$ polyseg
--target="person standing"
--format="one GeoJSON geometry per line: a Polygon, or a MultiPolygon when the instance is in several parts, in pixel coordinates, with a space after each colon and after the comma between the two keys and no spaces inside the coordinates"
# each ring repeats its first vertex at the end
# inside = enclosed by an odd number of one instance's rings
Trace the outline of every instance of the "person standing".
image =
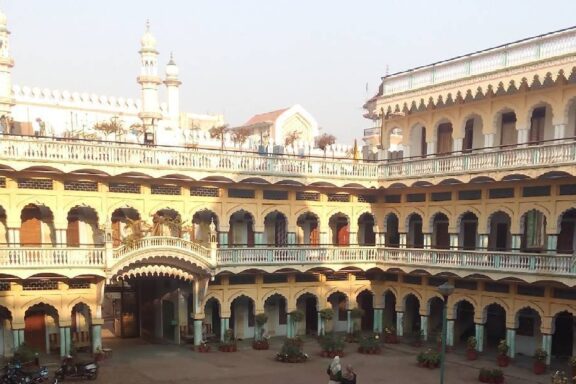
{"type": "Polygon", "coordinates": [[[342,376],[341,384],[356,384],[356,374],[353,369],[353,368],[349,363],[346,368],[345,372],[342,376]]]}
{"type": "Polygon", "coordinates": [[[328,384],[340,384],[342,379],[342,370],[339,356],[335,356],[331,363],[330,364],[327,370],[327,374],[328,374],[330,379],[329,380],[328,384]]]}

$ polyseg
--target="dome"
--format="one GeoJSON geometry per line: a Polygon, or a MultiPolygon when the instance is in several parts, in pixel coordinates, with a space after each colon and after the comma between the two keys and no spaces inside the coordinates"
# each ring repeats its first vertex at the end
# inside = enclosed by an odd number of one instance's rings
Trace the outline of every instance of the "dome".
{"type": "Polygon", "coordinates": [[[170,59],[166,67],[166,75],[170,77],[177,77],[179,74],[179,69],[174,61],[172,53],[170,59]]]}
{"type": "Polygon", "coordinates": [[[143,49],[152,49],[152,50],[156,48],[156,41],[155,37],[151,34],[150,29],[149,22],[147,22],[146,26],[146,30],[144,34],[141,39],[141,45],[143,49]]]}
{"type": "Polygon", "coordinates": [[[5,14],[0,10],[0,25],[2,26],[6,26],[7,24],[7,18],[5,14]]]}

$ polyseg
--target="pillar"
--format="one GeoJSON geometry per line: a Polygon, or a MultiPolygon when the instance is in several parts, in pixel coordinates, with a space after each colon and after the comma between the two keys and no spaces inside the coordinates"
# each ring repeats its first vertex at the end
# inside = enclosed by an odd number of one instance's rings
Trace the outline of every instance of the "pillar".
{"type": "Polygon", "coordinates": [[[484,135],[484,146],[485,148],[489,148],[494,147],[495,135],[495,133],[488,133],[484,135]]]}
{"type": "Polygon", "coordinates": [[[65,326],[63,328],[61,325],[60,330],[60,353],[61,357],[67,356],[70,352],[71,337],[70,328],[65,326]]]}
{"type": "Polygon", "coordinates": [[[66,247],[67,243],[66,229],[57,228],[56,230],[55,228],[56,242],[58,247],[66,247]]]}
{"type": "Polygon", "coordinates": [[[423,341],[427,341],[428,339],[428,316],[424,315],[420,315],[420,330],[422,335],[422,339],[423,341]]]}
{"type": "Polygon", "coordinates": [[[226,318],[222,317],[221,320],[221,333],[220,337],[221,341],[224,341],[225,332],[228,330],[229,326],[229,318],[226,318]]]}
{"type": "Polygon", "coordinates": [[[95,352],[102,349],[102,345],[101,330],[102,325],[100,324],[93,324],[92,327],[92,351],[95,352]]]}
{"type": "Polygon", "coordinates": [[[294,327],[292,323],[291,314],[289,313],[287,313],[287,320],[286,324],[287,324],[286,330],[286,334],[287,338],[293,338],[294,336],[294,327]]]}
{"type": "Polygon", "coordinates": [[[460,152],[462,151],[463,143],[463,138],[454,138],[453,141],[453,147],[452,151],[455,152],[460,152]]]}
{"type": "Polygon", "coordinates": [[[228,246],[228,232],[219,232],[218,234],[220,247],[225,248],[229,247],[228,246]]]}
{"type": "Polygon", "coordinates": [[[555,254],[557,249],[558,234],[548,234],[547,237],[547,253],[551,254],[555,254]]]}
{"type": "Polygon", "coordinates": [[[267,245],[265,243],[264,233],[262,232],[254,232],[254,238],[255,246],[267,245]]]}
{"type": "Polygon", "coordinates": [[[383,331],[383,309],[379,308],[374,308],[373,311],[374,316],[373,323],[373,329],[374,333],[382,333],[383,331]]]}
{"type": "Polygon", "coordinates": [[[518,252],[520,251],[521,243],[521,239],[522,235],[520,234],[512,234],[511,239],[511,244],[512,252],[518,252]]]}
{"type": "Polygon", "coordinates": [[[509,347],[508,356],[513,359],[515,356],[515,346],[516,330],[514,329],[507,329],[506,336],[506,341],[509,347]]]}
{"type": "Polygon", "coordinates": [[[351,312],[349,308],[346,313],[347,315],[347,332],[348,334],[352,334],[353,332],[353,324],[351,316],[351,312]]]}
{"type": "Polygon", "coordinates": [[[526,129],[517,129],[517,144],[524,144],[528,143],[529,135],[529,131],[526,127],[526,129]]]}
{"type": "Polygon", "coordinates": [[[397,332],[396,333],[398,337],[402,337],[403,335],[403,322],[404,312],[397,312],[396,327],[397,332]]]}
{"type": "Polygon", "coordinates": [[[427,142],[427,153],[426,153],[428,157],[432,156],[436,154],[436,142],[434,141],[429,141],[431,142],[427,142]]]}
{"type": "Polygon", "coordinates": [[[8,228],[7,233],[8,231],[8,243],[11,245],[19,245],[20,243],[20,228],[8,228]]]}
{"type": "Polygon", "coordinates": [[[429,233],[424,233],[423,236],[423,243],[424,241],[423,248],[426,249],[431,249],[432,235],[429,233]]]}
{"type": "Polygon", "coordinates": [[[320,245],[332,245],[332,243],[329,239],[329,236],[327,232],[320,232],[319,239],[320,237],[320,245]]]}
{"type": "Polygon", "coordinates": [[[450,245],[450,249],[454,250],[459,249],[459,235],[457,234],[451,233],[449,236],[450,245]]]}
{"type": "Polygon", "coordinates": [[[552,338],[552,335],[548,334],[543,334],[542,337],[542,346],[543,350],[547,352],[546,363],[546,365],[550,365],[551,361],[552,338]]]}
{"type": "Polygon", "coordinates": [[[324,335],[325,334],[324,329],[325,321],[321,318],[319,310],[317,313],[317,335],[320,336],[324,335]]]}
{"type": "Polygon", "coordinates": [[[555,125],[554,126],[554,139],[564,139],[565,137],[566,128],[566,124],[557,124],[555,125]]]}
{"type": "Polygon", "coordinates": [[[454,345],[454,323],[455,323],[454,319],[448,319],[447,322],[447,346],[453,347],[454,345]]]}
{"type": "Polygon", "coordinates": [[[477,351],[479,352],[483,352],[484,342],[484,329],[485,325],[480,323],[476,323],[478,324],[475,324],[475,335],[477,342],[477,351]]]}
{"type": "Polygon", "coordinates": [[[295,232],[288,232],[287,235],[287,241],[288,245],[293,245],[297,244],[297,240],[296,242],[297,237],[295,232]]]}
{"type": "Polygon", "coordinates": [[[12,331],[13,339],[13,346],[15,350],[19,348],[22,343],[24,343],[23,335],[24,333],[23,332],[24,330],[17,329],[13,329],[12,331]],[[22,334],[19,332],[22,331],[22,334]],[[22,339],[21,337],[22,335],[22,339]]]}
{"type": "Polygon", "coordinates": [[[202,331],[202,327],[203,319],[194,319],[194,344],[195,346],[199,346],[203,340],[202,331]]]}
{"type": "Polygon", "coordinates": [[[482,250],[486,250],[488,249],[489,239],[489,235],[487,234],[479,234],[478,237],[479,241],[478,242],[478,249],[482,250]]]}

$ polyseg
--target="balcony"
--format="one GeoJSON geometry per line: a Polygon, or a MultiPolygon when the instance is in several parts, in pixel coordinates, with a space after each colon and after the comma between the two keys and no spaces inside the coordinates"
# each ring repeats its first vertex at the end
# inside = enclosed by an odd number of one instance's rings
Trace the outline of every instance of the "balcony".
{"type": "Polygon", "coordinates": [[[376,136],[380,136],[381,132],[381,127],[375,127],[371,128],[368,128],[364,129],[364,137],[376,136]]]}
{"type": "Polygon", "coordinates": [[[407,159],[400,161],[374,162],[346,159],[332,159],[279,155],[261,155],[243,152],[241,156],[234,152],[195,150],[179,147],[166,147],[84,141],[75,141],[41,138],[4,136],[0,142],[0,161],[5,167],[20,170],[34,167],[53,168],[65,173],[93,169],[112,175],[134,172],[142,172],[154,178],[177,174],[182,174],[196,180],[212,177],[220,177],[238,181],[251,177],[260,177],[274,182],[280,178],[296,179],[311,183],[324,180],[338,186],[357,181],[366,187],[381,186],[383,182],[402,179],[433,178],[494,172],[504,172],[523,169],[532,170],[538,168],[544,171],[554,167],[573,166],[576,161],[576,141],[564,142],[552,142],[504,149],[490,148],[465,154],[457,153],[447,156],[407,159]]]}
{"type": "Polygon", "coordinates": [[[552,279],[572,285],[576,276],[576,255],[540,254],[505,252],[473,251],[371,247],[305,247],[299,246],[275,248],[271,247],[243,248],[207,248],[186,240],[167,237],[148,237],[131,246],[90,248],[55,248],[13,247],[0,249],[0,268],[4,273],[26,278],[38,273],[55,273],[71,277],[83,274],[93,274],[110,278],[120,271],[125,271],[133,266],[141,266],[144,259],[147,265],[154,265],[154,257],[177,260],[175,266],[182,269],[182,265],[196,266],[214,275],[224,270],[237,273],[250,269],[257,269],[271,272],[288,268],[303,272],[315,269],[343,270],[353,267],[365,270],[376,268],[383,270],[399,269],[404,272],[423,271],[430,274],[451,273],[461,277],[481,275],[496,279],[515,277],[530,282],[552,279]]]}

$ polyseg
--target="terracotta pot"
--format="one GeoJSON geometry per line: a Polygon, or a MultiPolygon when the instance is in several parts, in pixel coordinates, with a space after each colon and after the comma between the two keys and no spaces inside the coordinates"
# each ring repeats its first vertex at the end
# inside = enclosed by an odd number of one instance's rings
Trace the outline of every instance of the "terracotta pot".
{"type": "Polygon", "coordinates": [[[507,355],[498,355],[497,358],[497,363],[499,367],[506,367],[509,365],[510,359],[507,355]]]}
{"type": "Polygon", "coordinates": [[[543,374],[546,370],[546,366],[545,362],[537,360],[536,359],[533,363],[533,373],[537,375],[543,374]]]}
{"type": "Polygon", "coordinates": [[[467,349],[466,354],[467,360],[471,361],[476,360],[477,360],[478,356],[478,352],[474,349],[467,349]]]}

